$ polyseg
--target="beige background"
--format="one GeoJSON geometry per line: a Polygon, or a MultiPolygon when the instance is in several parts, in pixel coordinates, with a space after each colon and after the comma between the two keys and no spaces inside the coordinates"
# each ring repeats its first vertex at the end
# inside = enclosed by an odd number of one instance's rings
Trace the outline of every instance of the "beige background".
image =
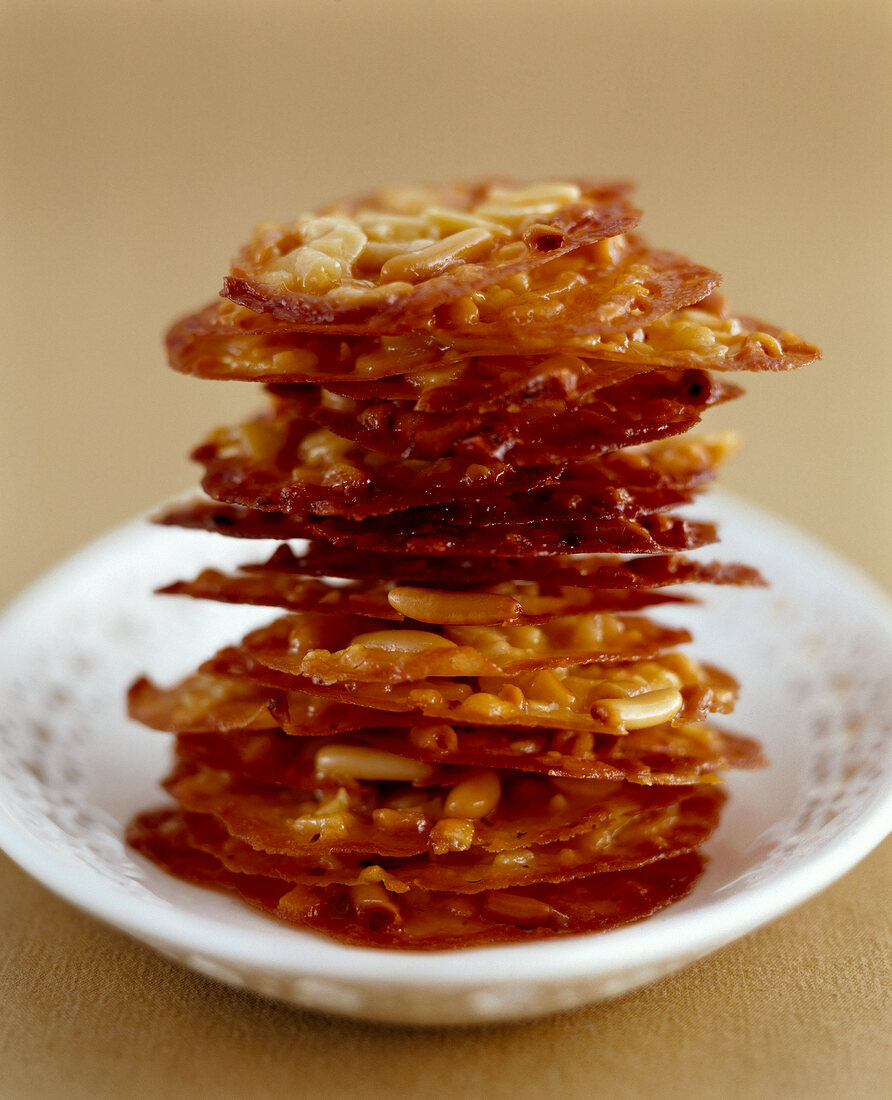
{"type": "MultiPolygon", "coordinates": [[[[887,3],[822,0],[628,0],[343,0],[45,3],[0,1],[0,179],[2,183],[0,413],[0,602],[84,541],[195,481],[184,454],[212,425],[251,408],[251,389],[186,380],[165,370],[159,336],[171,318],[214,297],[230,254],[259,218],[287,218],[313,203],[374,184],[496,172],[524,177],[594,174],[638,180],[648,237],[721,270],[735,305],[796,329],[825,348],[825,361],[794,375],[748,381],[749,397],[714,414],[708,423],[738,425],[749,443],[723,483],[808,529],[892,589],[890,481],[890,178],[890,11],[887,3]]],[[[744,1096],[879,1096],[892,1064],[888,1035],[890,849],[888,845],[822,898],[679,977],[611,1005],[520,1028],[424,1035],[326,1021],[233,993],[172,968],[52,899],[7,863],[0,864],[0,1095],[13,1097],[194,1096],[205,1073],[215,1096],[442,1094],[447,1086],[473,1096],[709,1096],[731,1083],[744,1096]]]]}

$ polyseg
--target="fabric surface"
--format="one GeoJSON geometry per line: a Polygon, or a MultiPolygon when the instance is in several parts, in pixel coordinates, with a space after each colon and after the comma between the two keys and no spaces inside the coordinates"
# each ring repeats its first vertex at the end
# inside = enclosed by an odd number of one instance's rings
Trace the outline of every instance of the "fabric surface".
{"type": "Polygon", "coordinates": [[[849,1096],[870,1100],[887,1096],[892,1044],[892,959],[892,842],[888,842],[833,887],[797,910],[673,977],[614,1001],[539,1021],[462,1029],[410,1029],[331,1019],[263,1000],[190,973],[68,907],[0,857],[0,1096],[7,1100],[92,1100],[96,1098],[280,1098],[427,1097],[462,1096],[480,1098],[559,1096],[566,1100],[639,1100],[727,1096],[813,1100],[849,1096]]]}

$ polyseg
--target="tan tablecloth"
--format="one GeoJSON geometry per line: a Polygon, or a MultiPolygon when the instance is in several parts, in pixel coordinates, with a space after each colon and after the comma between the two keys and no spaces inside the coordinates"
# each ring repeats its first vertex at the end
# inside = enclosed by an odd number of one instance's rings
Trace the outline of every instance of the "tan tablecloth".
{"type": "Polygon", "coordinates": [[[892,843],[888,843],[821,898],[675,977],[607,1004],[536,1022],[469,1029],[414,1030],[334,1020],[274,1004],[184,971],[57,901],[4,860],[0,869],[0,982],[4,991],[0,1040],[0,1095],[11,1100],[92,1100],[96,1097],[247,1098],[473,1097],[482,1099],[551,1096],[571,1100],[703,1097],[778,1098],[887,1097],[890,1053],[890,911],[878,885],[892,876],[892,843]]]}
{"type": "MultiPolygon", "coordinates": [[[[517,176],[600,174],[638,179],[648,236],[720,269],[737,306],[796,328],[824,346],[825,360],[795,376],[752,380],[749,398],[717,412],[709,424],[739,426],[749,444],[724,483],[812,531],[891,588],[890,414],[890,39],[887,6],[879,0],[730,0],[593,4],[588,0],[347,0],[343,2],[55,3],[0,1],[0,168],[5,217],[0,246],[4,343],[0,358],[1,600],[87,539],[195,480],[183,456],[210,426],[251,406],[249,391],[177,378],[163,369],[158,335],[169,318],[214,296],[229,255],[256,219],[287,217],[319,200],[385,181],[500,172],[517,176]]],[[[478,1031],[420,1033],[327,1020],[234,992],[173,967],[51,897],[5,860],[0,863],[0,1095],[5,1098],[355,1096],[800,1097],[887,1096],[890,1075],[889,922],[892,847],[888,843],[840,883],[786,918],[658,986],[563,1018],[478,1031]]]]}

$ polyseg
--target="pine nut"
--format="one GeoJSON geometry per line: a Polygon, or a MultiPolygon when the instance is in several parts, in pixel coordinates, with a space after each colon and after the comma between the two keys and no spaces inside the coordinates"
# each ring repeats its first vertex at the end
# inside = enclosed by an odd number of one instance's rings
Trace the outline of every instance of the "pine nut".
{"type": "Polygon", "coordinates": [[[501,796],[501,783],[498,773],[489,769],[482,770],[476,772],[451,788],[444,804],[444,813],[449,817],[457,818],[478,819],[484,817],[496,807],[501,796]]]}
{"type": "Polygon", "coordinates": [[[401,916],[399,908],[385,889],[379,883],[363,883],[350,887],[350,898],[354,909],[358,915],[368,920],[390,924],[401,924],[401,916]]]}
{"type": "Polygon", "coordinates": [[[319,749],[315,756],[315,771],[318,776],[333,776],[346,779],[378,781],[423,781],[429,779],[433,773],[433,768],[428,764],[367,746],[334,744],[319,749]]]}
{"type": "Polygon", "coordinates": [[[504,890],[487,892],[485,900],[485,914],[495,920],[516,925],[520,927],[533,927],[543,925],[561,915],[546,903],[535,898],[514,894],[504,890]]]}
{"type": "Polygon", "coordinates": [[[482,258],[490,251],[494,243],[492,232],[482,228],[470,228],[453,234],[416,251],[406,252],[385,262],[380,271],[381,284],[397,281],[411,283],[425,279],[444,271],[458,262],[468,262],[482,258]]]}
{"type": "Polygon", "coordinates": [[[485,692],[475,692],[466,699],[462,701],[458,709],[462,716],[473,719],[488,719],[501,717],[508,720],[517,714],[519,707],[506,701],[491,693],[485,692]]]}
{"type": "Polygon", "coordinates": [[[440,635],[425,631],[407,630],[383,630],[356,635],[350,645],[393,652],[415,653],[438,648],[457,648],[456,643],[440,635]]]}
{"type": "Polygon", "coordinates": [[[615,725],[622,726],[630,730],[644,728],[670,720],[680,711],[683,703],[682,695],[676,688],[663,688],[620,699],[600,699],[592,709],[593,715],[615,725]]]}
{"type": "Polygon", "coordinates": [[[449,624],[474,625],[506,623],[517,617],[522,612],[519,603],[510,597],[485,593],[471,594],[402,586],[392,589],[388,594],[388,601],[393,608],[408,618],[423,622],[444,625],[449,624]]]}

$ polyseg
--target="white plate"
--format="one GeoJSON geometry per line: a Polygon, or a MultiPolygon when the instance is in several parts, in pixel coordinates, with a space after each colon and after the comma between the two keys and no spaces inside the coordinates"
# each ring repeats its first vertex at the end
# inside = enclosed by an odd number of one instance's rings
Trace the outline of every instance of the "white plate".
{"type": "Polygon", "coordinates": [[[758,735],[773,762],[769,770],[729,775],[730,802],[708,849],[711,863],[692,895],[654,918],[610,933],[456,952],[406,953],[346,947],[266,918],[227,896],[180,883],[129,851],[122,842],[123,826],[136,811],[161,802],[157,782],[166,770],[171,740],[128,721],[122,712],[125,687],[143,670],[163,682],[179,676],[272,612],[151,596],[151,588],[204,567],[266,557],[271,546],[133,523],[90,546],[23,595],[0,621],[0,845],[28,872],[67,900],[203,974],[297,1004],[348,1016],[405,1023],[465,1023],[535,1016],[616,995],[672,972],[797,905],[843,874],[883,838],[892,824],[892,613],[886,598],[854,571],[804,536],[754,510],[715,494],[708,508],[722,523],[723,542],[714,556],[757,564],[774,584],[770,590],[708,589],[706,607],[672,611],[671,621],[691,620],[697,640],[693,651],[728,668],[744,682],[741,703],[728,727],[758,735]]]}

